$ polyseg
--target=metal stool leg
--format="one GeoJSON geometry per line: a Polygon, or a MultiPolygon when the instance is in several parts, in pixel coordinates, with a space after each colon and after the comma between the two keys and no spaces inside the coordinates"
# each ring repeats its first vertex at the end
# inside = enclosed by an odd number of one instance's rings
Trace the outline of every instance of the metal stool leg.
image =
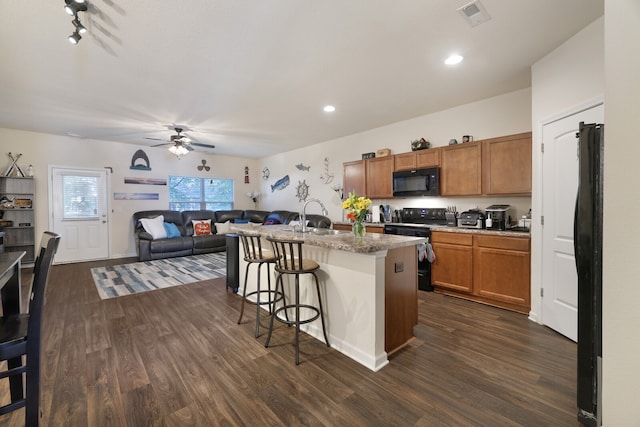
{"type": "Polygon", "coordinates": [[[330,347],[329,341],[328,338],[326,331],[325,322],[323,312],[322,298],[321,297],[320,288],[318,278],[315,272],[312,272],[313,275],[315,279],[316,288],[318,297],[318,302],[323,333],[327,346],[330,347]]]}
{"type": "Polygon", "coordinates": [[[237,323],[240,324],[243,316],[245,304],[247,288],[248,271],[249,271],[250,264],[248,263],[247,263],[245,271],[245,277],[243,291],[242,301],[241,306],[241,310],[239,319],[237,323]]]}

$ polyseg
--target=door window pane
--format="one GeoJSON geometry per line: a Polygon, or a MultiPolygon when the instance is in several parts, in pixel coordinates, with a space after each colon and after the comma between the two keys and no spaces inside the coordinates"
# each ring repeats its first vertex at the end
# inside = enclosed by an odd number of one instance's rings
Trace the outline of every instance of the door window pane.
{"type": "Polygon", "coordinates": [[[63,219],[97,219],[99,210],[99,178],[94,176],[62,175],[63,193],[63,219]]]}

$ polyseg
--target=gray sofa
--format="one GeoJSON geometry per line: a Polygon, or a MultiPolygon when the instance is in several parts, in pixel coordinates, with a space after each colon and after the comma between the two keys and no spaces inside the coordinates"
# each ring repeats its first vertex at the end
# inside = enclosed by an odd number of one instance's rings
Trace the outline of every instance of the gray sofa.
{"type": "MultiPolygon", "coordinates": [[[[146,211],[140,211],[133,214],[133,225],[136,249],[139,260],[143,261],[222,251],[226,251],[226,234],[216,231],[215,223],[235,222],[237,220],[255,223],[272,224],[287,224],[299,218],[299,213],[282,210],[278,211],[242,210],[223,210],[217,211],[203,210],[193,211],[150,210],[146,211]],[[164,215],[164,223],[174,223],[180,233],[179,237],[153,239],[152,235],[145,230],[140,220],[144,218],[155,218],[160,215],[164,215]],[[194,236],[194,232],[192,220],[211,220],[211,235],[194,236]]],[[[331,220],[323,215],[306,215],[309,227],[326,228],[331,227],[331,220]]]]}

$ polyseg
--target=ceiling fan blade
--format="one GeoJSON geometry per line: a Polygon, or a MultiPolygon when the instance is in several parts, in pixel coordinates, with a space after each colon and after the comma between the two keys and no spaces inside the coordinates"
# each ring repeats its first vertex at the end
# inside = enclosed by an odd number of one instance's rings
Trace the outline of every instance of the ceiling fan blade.
{"type": "Polygon", "coordinates": [[[184,147],[189,151],[194,151],[194,148],[190,146],[192,145],[190,144],[183,144],[183,148],[184,147]]]}
{"type": "Polygon", "coordinates": [[[153,137],[145,137],[145,139],[152,140],[162,141],[166,141],[166,139],[153,137]]]}
{"type": "Polygon", "coordinates": [[[202,143],[191,142],[190,145],[192,145],[207,148],[211,148],[211,149],[215,148],[215,145],[206,144],[202,143]]]}
{"type": "Polygon", "coordinates": [[[161,143],[163,144],[159,144],[151,145],[151,147],[157,147],[169,145],[173,145],[173,143],[161,143]]]}

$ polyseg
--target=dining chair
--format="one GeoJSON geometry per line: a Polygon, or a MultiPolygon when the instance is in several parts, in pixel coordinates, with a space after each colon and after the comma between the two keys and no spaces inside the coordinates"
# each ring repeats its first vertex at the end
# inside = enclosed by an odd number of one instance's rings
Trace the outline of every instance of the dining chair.
{"type": "Polygon", "coordinates": [[[59,234],[47,231],[43,233],[38,254],[34,264],[33,277],[29,291],[28,312],[11,315],[5,315],[0,318],[0,360],[7,361],[7,369],[0,372],[0,379],[9,379],[10,385],[11,402],[0,407],[0,416],[25,406],[25,426],[30,427],[38,426],[40,416],[39,412],[40,388],[39,390],[40,377],[41,329],[42,313],[45,300],[45,291],[52,262],[61,238],[59,234]],[[23,394],[23,374],[26,375],[26,393],[23,394]],[[22,359],[26,354],[26,360],[22,359]]]}

